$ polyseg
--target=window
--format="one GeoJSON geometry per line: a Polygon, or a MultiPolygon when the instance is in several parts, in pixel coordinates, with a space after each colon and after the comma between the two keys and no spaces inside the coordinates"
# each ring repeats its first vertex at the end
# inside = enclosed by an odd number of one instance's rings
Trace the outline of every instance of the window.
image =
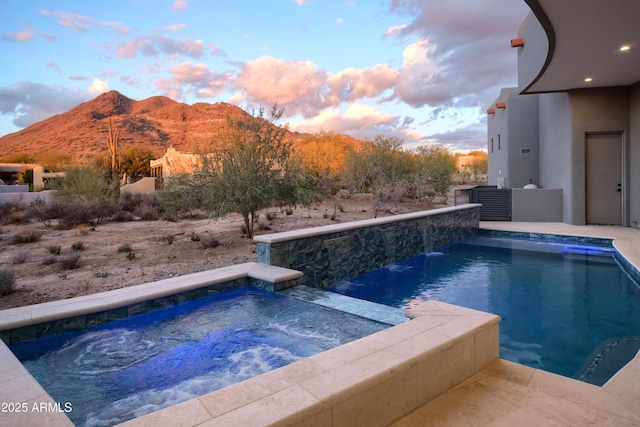
{"type": "Polygon", "coordinates": [[[498,139],[498,151],[500,151],[501,147],[501,139],[499,134],[497,135],[498,139]]]}
{"type": "Polygon", "coordinates": [[[491,138],[490,143],[490,150],[492,154],[494,151],[494,142],[493,138],[491,138]]]}

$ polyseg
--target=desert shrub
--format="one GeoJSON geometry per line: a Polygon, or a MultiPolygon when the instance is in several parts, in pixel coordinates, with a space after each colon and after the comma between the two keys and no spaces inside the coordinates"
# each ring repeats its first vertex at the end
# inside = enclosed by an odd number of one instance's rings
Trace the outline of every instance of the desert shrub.
{"type": "Polygon", "coordinates": [[[88,167],[74,167],[67,170],[64,178],[55,181],[55,191],[53,201],[48,203],[43,216],[47,219],[57,218],[62,227],[70,228],[80,224],[98,224],[114,215],[117,210],[118,200],[117,201],[118,188],[117,183],[110,182],[99,169],[88,167]]]}
{"type": "Polygon", "coordinates": [[[59,258],[59,262],[61,270],[70,270],[79,268],[81,265],[80,258],[81,260],[81,255],[76,253],[65,256],[59,258]]]}
{"type": "Polygon", "coordinates": [[[4,201],[0,202],[0,222],[4,224],[23,224],[29,221],[29,217],[27,214],[27,209],[24,203],[21,198],[15,198],[9,201],[4,201]]]}
{"type": "Polygon", "coordinates": [[[171,234],[168,234],[161,237],[160,240],[165,242],[170,245],[175,241],[175,235],[171,234]]]}
{"type": "Polygon", "coordinates": [[[200,241],[201,238],[200,237],[197,233],[193,232],[189,235],[191,241],[198,242],[196,241],[200,241]]]}
{"type": "Polygon", "coordinates": [[[11,239],[11,243],[15,244],[32,243],[39,241],[43,233],[36,231],[24,231],[26,232],[21,232],[13,235],[11,239]]]}
{"type": "Polygon", "coordinates": [[[4,269],[0,269],[0,295],[7,295],[13,292],[15,283],[14,273],[10,270],[4,269]]]}
{"type": "Polygon", "coordinates": [[[30,255],[31,251],[27,249],[23,249],[16,252],[10,257],[11,263],[14,265],[23,264],[26,262],[30,255]]]}
{"type": "Polygon", "coordinates": [[[46,251],[47,250],[49,254],[54,255],[59,255],[61,251],[61,246],[59,245],[51,244],[46,247],[46,251]]]}
{"type": "Polygon", "coordinates": [[[130,212],[122,210],[118,210],[120,211],[115,212],[113,216],[111,217],[111,221],[116,222],[128,222],[133,221],[135,220],[135,216],[130,212]]]}
{"type": "Polygon", "coordinates": [[[142,220],[147,221],[157,221],[160,217],[160,215],[157,208],[153,206],[145,204],[142,204],[135,210],[134,214],[142,220]]]}
{"type": "Polygon", "coordinates": [[[201,248],[205,249],[212,248],[219,246],[219,242],[214,236],[206,235],[200,239],[200,244],[201,248]]]}
{"type": "Polygon", "coordinates": [[[104,278],[108,277],[109,273],[107,271],[103,270],[96,270],[93,272],[93,276],[99,278],[104,278]]]}
{"type": "Polygon", "coordinates": [[[132,251],[132,248],[130,244],[128,243],[121,243],[123,244],[119,245],[117,251],[120,253],[127,253],[132,251]]]}
{"type": "Polygon", "coordinates": [[[83,241],[77,240],[79,241],[74,242],[71,246],[72,251],[76,252],[81,251],[85,249],[85,244],[83,241]]]}
{"type": "Polygon", "coordinates": [[[58,259],[54,254],[50,254],[42,259],[40,263],[42,265],[50,265],[56,263],[58,259]]]}
{"type": "Polygon", "coordinates": [[[127,253],[126,258],[129,260],[133,260],[135,258],[135,254],[132,250],[131,252],[127,253]]]}
{"type": "Polygon", "coordinates": [[[124,211],[133,213],[142,206],[150,207],[154,209],[159,213],[161,212],[161,207],[160,200],[156,194],[154,193],[149,194],[145,193],[131,193],[127,192],[121,194],[120,199],[120,209],[124,211]]]}

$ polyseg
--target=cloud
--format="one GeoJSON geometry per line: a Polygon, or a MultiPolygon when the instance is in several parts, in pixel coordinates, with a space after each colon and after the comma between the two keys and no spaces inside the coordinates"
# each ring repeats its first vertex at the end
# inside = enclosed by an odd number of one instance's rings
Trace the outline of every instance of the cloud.
{"type": "Polygon", "coordinates": [[[335,132],[348,134],[359,138],[372,137],[379,134],[388,134],[403,135],[396,128],[399,121],[397,117],[381,112],[373,106],[359,103],[355,103],[350,105],[342,115],[338,108],[333,107],[323,110],[317,116],[290,124],[290,128],[295,131],[302,132],[317,132],[323,129],[330,129],[335,132]]]}
{"type": "Polygon", "coordinates": [[[181,23],[177,24],[173,24],[165,26],[165,30],[166,29],[170,31],[178,31],[187,28],[187,24],[181,23]]]}
{"type": "Polygon", "coordinates": [[[403,24],[405,25],[397,26],[393,26],[389,28],[383,36],[382,38],[384,39],[392,37],[400,36],[402,33],[408,26],[407,24],[403,24]]]}
{"type": "Polygon", "coordinates": [[[293,0],[294,2],[300,6],[302,5],[309,4],[310,2],[310,0],[293,0]]]}
{"type": "Polygon", "coordinates": [[[529,11],[525,3],[508,0],[495,0],[491,2],[472,0],[463,7],[457,2],[427,2],[420,0],[391,0],[390,11],[414,17],[409,24],[398,27],[391,27],[383,37],[417,36],[421,40],[405,49],[403,66],[399,73],[399,81],[405,83],[397,88],[395,95],[400,99],[415,107],[426,105],[470,105],[482,108],[492,101],[501,87],[513,84],[517,63],[514,52],[510,51],[509,41],[517,32],[518,26],[529,11]],[[417,90],[411,90],[411,85],[416,85],[417,90]]]}
{"type": "Polygon", "coordinates": [[[337,18],[336,20],[336,24],[339,25],[345,24],[344,23],[344,19],[342,18],[337,18]]]}
{"type": "Polygon", "coordinates": [[[92,80],[92,84],[85,90],[89,93],[94,95],[98,95],[105,92],[109,91],[109,85],[108,81],[103,81],[96,78],[92,80]]]}
{"type": "Polygon", "coordinates": [[[187,4],[185,0],[175,0],[172,5],[171,7],[174,12],[180,12],[186,9],[187,8],[187,4]]]}
{"type": "Polygon", "coordinates": [[[455,150],[472,150],[487,149],[486,129],[486,119],[454,130],[443,133],[430,135],[423,138],[423,141],[440,144],[455,150]]]}
{"type": "Polygon", "coordinates": [[[29,42],[33,40],[35,29],[32,27],[27,27],[22,31],[11,33],[6,33],[1,36],[3,40],[13,41],[20,42],[29,42]]]}
{"type": "Polygon", "coordinates": [[[117,56],[120,58],[132,58],[137,57],[139,53],[144,56],[157,56],[161,53],[169,55],[179,54],[193,58],[199,58],[203,56],[206,50],[217,56],[225,56],[224,51],[220,49],[214,44],[209,44],[205,46],[202,40],[177,40],[164,35],[154,34],[147,38],[143,38],[135,37],[120,45],[117,50],[117,56]]]}
{"type": "Polygon", "coordinates": [[[344,102],[353,102],[365,98],[376,98],[392,87],[396,79],[396,73],[390,66],[381,64],[363,69],[349,68],[333,74],[321,69],[312,61],[286,61],[267,56],[243,63],[235,82],[236,88],[241,92],[233,97],[237,100],[242,99],[255,104],[269,105],[276,102],[285,109],[285,114],[289,116],[300,114],[306,118],[313,117],[326,108],[335,107],[344,102]]]}
{"type": "Polygon", "coordinates": [[[99,21],[89,17],[65,11],[55,11],[41,10],[41,15],[50,16],[58,19],[58,25],[69,28],[75,31],[84,32],[88,32],[94,26],[104,27],[121,34],[127,33],[131,30],[125,25],[116,21],[99,21]]]}
{"type": "Polygon", "coordinates": [[[196,64],[186,61],[170,69],[171,79],[161,79],[156,82],[157,87],[174,99],[181,99],[184,91],[194,94],[197,98],[210,98],[221,94],[230,86],[231,76],[227,73],[217,73],[210,70],[207,65],[203,63],[196,64]]]}
{"type": "Polygon", "coordinates": [[[26,81],[9,85],[4,87],[0,87],[0,114],[15,117],[13,124],[18,127],[26,127],[59,113],[65,112],[81,103],[92,99],[96,94],[89,89],[83,90],[72,87],[65,87],[57,85],[48,85],[26,81]]]}

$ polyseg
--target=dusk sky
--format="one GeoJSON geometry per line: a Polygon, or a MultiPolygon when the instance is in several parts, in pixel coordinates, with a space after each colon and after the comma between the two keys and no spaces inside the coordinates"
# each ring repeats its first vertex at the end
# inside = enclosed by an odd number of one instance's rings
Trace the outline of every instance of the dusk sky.
{"type": "Polygon", "coordinates": [[[62,113],[111,89],[137,100],[161,94],[186,104],[224,102],[234,103],[248,111],[277,102],[285,111],[284,121],[293,131],[310,132],[329,130],[362,138],[380,135],[401,137],[409,149],[418,145],[443,144],[454,150],[486,149],[486,109],[504,87],[515,86],[517,52],[509,46],[529,9],[523,0],[236,0],[232,1],[190,0],[66,1],[0,0],[2,13],[0,17],[0,136],[12,133],[55,114],[62,113]]]}

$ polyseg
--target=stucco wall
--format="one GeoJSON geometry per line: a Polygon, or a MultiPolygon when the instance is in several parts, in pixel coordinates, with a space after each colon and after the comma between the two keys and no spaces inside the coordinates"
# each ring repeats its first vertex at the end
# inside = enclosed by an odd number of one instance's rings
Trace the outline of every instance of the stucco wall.
{"type": "Polygon", "coordinates": [[[549,49],[549,45],[547,36],[542,26],[531,11],[519,28],[518,33],[518,37],[524,38],[524,46],[518,48],[518,87],[520,92],[533,82],[540,72],[546,60],[549,49]]]}
{"type": "Polygon", "coordinates": [[[521,222],[561,222],[563,217],[562,212],[562,189],[518,189],[514,188],[512,191],[512,221],[521,222]]]}
{"type": "Polygon", "coordinates": [[[508,116],[509,137],[506,142],[509,161],[508,172],[508,188],[521,188],[530,183],[539,184],[539,107],[538,95],[519,95],[514,91],[508,95],[506,112],[508,116]],[[522,154],[521,149],[530,149],[529,154],[522,154]]]}
{"type": "Polygon", "coordinates": [[[539,128],[540,148],[540,186],[544,188],[564,189],[563,202],[563,222],[569,223],[573,211],[570,203],[572,159],[570,101],[568,93],[539,94],[539,110],[540,124],[539,128]]]}
{"type": "MultiPolygon", "coordinates": [[[[616,87],[614,88],[601,88],[586,90],[578,90],[570,92],[572,136],[572,158],[571,191],[567,196],[571,198],[572,214],[569,223],[577,225],[586,225],[585,158],[585,137],[587,133],[608,132],[622,132],[626,140],[629,136],[629,87],[616,87]]],[[[628,199],[629,193],[626,185],[624,197],[628,199]]],[[[626,148],[629,142],[625,141],[626,148]]]]}

